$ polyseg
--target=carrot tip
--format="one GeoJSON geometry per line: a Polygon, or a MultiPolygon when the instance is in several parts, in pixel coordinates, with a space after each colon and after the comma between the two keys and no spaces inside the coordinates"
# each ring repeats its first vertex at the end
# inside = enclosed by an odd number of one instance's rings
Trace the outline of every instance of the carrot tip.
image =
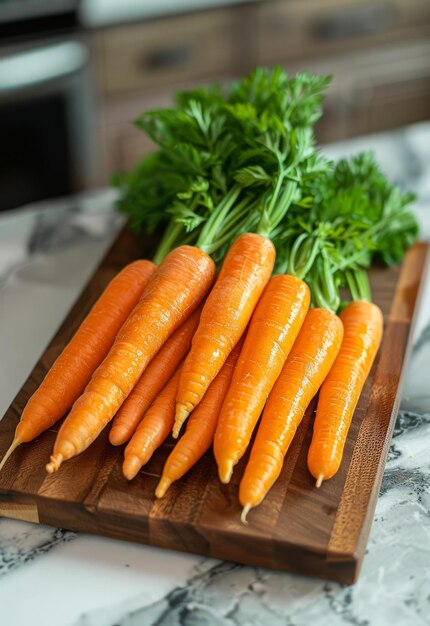
{"type": "Polygon", "coordinates": [[[136,455],[133,454],[125,457],[123,465],[123,474],[127,480],[131,480],[135,478],[144,463],[142,463],[140,458],[136,455]]]}
{"type": "Polygon", "coordinates": [[[7,451],[4,456],[1,462],[0,463],[0,472],[8,459],[17,447],[22,443],[19,439],[15,438],[7,451]]]}
{"type": "Polygon", "coordinates": [[[247,503],[243,508],[240,519],[241,519],[242,524],[246,525],[244,526],[248,525],[248,523],[247,516],[251,508],[251,504],[247,503]]]}
{"type": "Polygon", "coordinates": [[[176,423],[176,421],[173,427],[172,433],[172,437],[175,439],[176,439],[180,436],[179,435],[182,425],[182,423],[176,423]]]}
{"type": "Polygon", "coordinates": [[[155,491],[155,494],[157,498],[162,498],[165,494],[169,488],[172,482],[168,477],[162,476],[159,483],[158,484],[155,491]]]}
{"type": "Polygon", "coordinates": [[[190,412],[185,405],[181,403],[177,403],[176,405],[175,422],[173,428],[172,435],[174,438],[178,438],[180,431],[190,412]]]}
{"type": "Polygon", "coordinates": [[[109,442],[114,446],[119,446],[125,444],[129,439],[129,435],[127,429],[118,427],[112,427],[109,434],[109,442]]]}
{"type": "Polygon", "coordinates": [[[58,470],[63,462],[63,458],[62,454],[58,453],[50,456],[50,463],[46,464],[46,469],[47,473],[51,474],[58,470]]]}
{"type": "Polygon", "coordinates": [[[321,474],[320,473],[316,482],[316,487],[319,488],[320,488],[324,479],[324,476],[321,474]]]}
{"type": "Polygon", "coordinates": [[[226,461],[224,464],[219,467],[219,475],[220,481],[224,484],[228,484],[230,481],[232,476],[234,465],[232,461],[226,461]]]}

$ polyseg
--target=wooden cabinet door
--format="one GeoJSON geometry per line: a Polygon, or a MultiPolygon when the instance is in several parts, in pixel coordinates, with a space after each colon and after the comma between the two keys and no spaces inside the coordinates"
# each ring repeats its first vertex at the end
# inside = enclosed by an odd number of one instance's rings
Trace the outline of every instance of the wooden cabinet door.
{"type": "Polygon", "coordinates": [[[304,60],[321,58],[335,53],[364,50],[368,47],[396,41],[405,41],[424,37],[430,35],[430,0],[274,0],[259,4],[258,51],[259,62],[263,64],[283,63],[296,59],[304,60]]]}
{"type": "Polygon", "coordinates": [[[348,137],[395,128],[403,125],[430,118],[430,40],[426,39],[410,43],[375,47],[368,50],[314,60],[286,63],[287,69],[293,74],[304,69],[321,74],[331,74],[333,78],[324,103],[324,113],[322,118],[317,124],[317,137],[322,142],[334,141],[348,137]]]}
{"type": "Polygon", "coordinates": [[[109,96],[147,89],[154,90],[167,85],[174,86],[189,81],[214,77],[224,74],[234,74],[235,59],[234,50],[238,40],[234,37],[235,13],[229,9],[223,9],[141,22],[141,23],[110,28],[100,32],[98,39],[102,85],[105,94],[109,96]]]}

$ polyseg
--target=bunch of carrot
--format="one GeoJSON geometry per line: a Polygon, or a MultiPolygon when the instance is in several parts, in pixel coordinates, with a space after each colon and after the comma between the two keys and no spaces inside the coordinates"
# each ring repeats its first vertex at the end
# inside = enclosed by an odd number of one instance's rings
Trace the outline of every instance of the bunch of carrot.
{"type": "Polygon", "coordinates": [[[155,496],[162,498],[171,484],[185,474],[212,445],[221,482],[229,483],[235,466],[249,446],[253,432],[260,421],[239,491],[243,523],[250,509],[260,504],[278,477],[292,439],[313,397],[320,392],[307,466],[319,485],[338,471],[352,415],[381,341],[383,322],[379,308],[366,301],[351,302],[339,316],[324,308],[310,308],[311,294],[305,282],[289,274],[272,276],[276,254],[271,240],[258,234],[244,233],[234,241],[215,280],[215,266],[210,256],[196,247],[183,245],[171,251],[158,267],[148,261],[138,261],[126,267],[111,282],[25,407],[13,441],[0,467],[19,444],[33,440],[69,412],[58,433],[52,456],[45,469],[53,474],[63,462],[85,451],[112,419],[110,441],[114,445],[125,444],[123,471],[126,478],[133,479],[171,432],[177,439],[186,421],[188,426],[167,460],[155,496]]]}

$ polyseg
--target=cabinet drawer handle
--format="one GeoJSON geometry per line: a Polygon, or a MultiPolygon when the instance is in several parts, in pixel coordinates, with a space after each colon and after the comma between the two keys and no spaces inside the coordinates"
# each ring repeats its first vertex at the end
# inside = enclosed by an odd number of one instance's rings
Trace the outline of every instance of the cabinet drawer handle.
{"type": "Polygon", "coordinates": [[[169,47],[151,51],[142,55],[139,61],[139,65],[146,70],[158,70],[170,68],[178,68],[186,66],[190,61],[192,59],[194,50],[192,45],[188,43],[182,43],[177,45],[173,45],[169,47]]]}
{"type": "Polygon", "coordinates": [[[383,32],[393,23],[395,16],[395,9],[388,3],[374,3],[356,7],[350,8],[329,16],[321,18],[313,23],[312,30],[320,39],[330,40],[383,32]]]}

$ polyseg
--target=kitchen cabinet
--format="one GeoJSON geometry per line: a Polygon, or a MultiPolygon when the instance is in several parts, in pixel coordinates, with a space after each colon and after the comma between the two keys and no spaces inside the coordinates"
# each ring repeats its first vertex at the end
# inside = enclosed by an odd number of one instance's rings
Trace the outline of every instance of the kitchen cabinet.
{"type": "Polygon", "coordinates": [[[304,70],[333,74],[334,80],[328,91],[324,116],[317,126],[318,140],[328,142],[360,134],[392,128],[430,117],[430,0],[267,0],[252,3],[188,13],[109,27],[95,31],[99,87],[102,101],[102,141],[104,148],[103,174],[105,178],[112,172],[131,169],[140,157],[151,149],[150,141],[130,123],[141,111],[169,104],[172,91],[215,80],[226,81],[247,72],[258,64],[269,66],[282,63],[291,73],[304,70]]]}
{"type": "Polygon", "coordinates": [[[142,111],[161,106],[168,106],[173,91],[216,80],[225,81],[241,74],[244,65],[243,58],[250,60],[248,51],[254,48],[253,42],[246,41],[244,25],[253,24],[254,19],[247,6],[239,6],[168,17],[101,29],[95,33],[96,39],[98,78],[102,107],[102,126],[103,178],[108,178],[110,174],[131,169],[142,155],[151,150],[151,142],[131,123],[142,111]]]}
{"type": "MultiPolygon", "coordinates": [[[[330,73],[333,77],[324,106],[324,115],[317,124],[316,131],[318,140],[322,142],[336,141],[348,137],[400,127],[413,122],[430,118],[430,40],[421,40],[416,42],[390,45],[310,62],[307,69],[319,73],[330,73]]],[[[292,64],[288,67],[294,72],[303,69],[299,63],[292,64]]]]}
{"type": "Polygon", "coordinates": [[[141,90],[179,85],[185,81],[198,80],[228,72],[234,73],[237,56],[235,49],[236,45],[234,30],[236,13],[230,9],[225,9],[177,16],[130,25],[110,28],[101,33],[98,41],[101,60],[101,72],[103,91],[108,96],[141,90]]]}
{"type": "Polygon", "coordinates": [[[258,28],[257,37],[259,62],[269,65],[293,59],[304,61],[340,53],[358,52],[382,44],[416,39],[430,34],[430,2],[425,0],[274,0],[260,3],[258,7],[258,28]]]}

